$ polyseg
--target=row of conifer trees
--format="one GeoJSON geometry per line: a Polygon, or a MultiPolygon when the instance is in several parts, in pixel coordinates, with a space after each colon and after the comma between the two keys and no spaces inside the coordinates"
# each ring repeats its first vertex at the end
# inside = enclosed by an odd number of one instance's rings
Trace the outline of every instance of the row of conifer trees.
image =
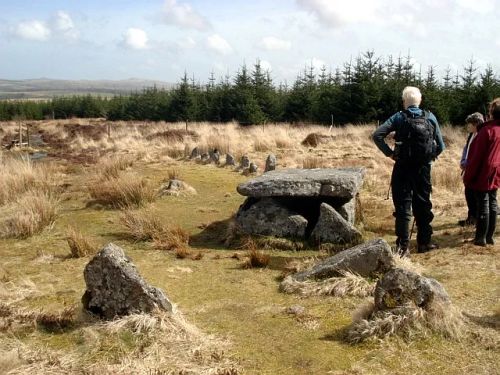
{"type": "Polygon", "coordinates": [[[481,71],[471,59],[460,72],[452,72],[450,68],[446,69],[442,77],[438,77],[434,66],[429,66],[424,72],[416,69],[410,57],[380,58],[370,51],[332,71],[324,67],[317,71],[312,67],[306,67],[291,84],[273,82],[270,72],[264,70],[258,60],[251,68],[243,65],[233,78],[227,76],[217,79],[212,73],[205,85],[186,74],[172,90],[146,88],[142,91],[108,98],[88,95],[83,96],[55,97],[46,101],[0,101],[0,120],[25,119],[68,118],[77,117],[82,118],[105,117],[110,120],[184,121],[203,121],[220,122],[237,121],[243,124],[257,124],[273,122],[316,123],[324,124],[369,123],[384,120],[401,107],[401,90],[408,85],[420,87],[423,93],[423,107],[434,112],[441,123],[461,124],[468,114],[478,111],[485,113],[489,101],[500,95],[500,81],[490,65],[481,71]]]}

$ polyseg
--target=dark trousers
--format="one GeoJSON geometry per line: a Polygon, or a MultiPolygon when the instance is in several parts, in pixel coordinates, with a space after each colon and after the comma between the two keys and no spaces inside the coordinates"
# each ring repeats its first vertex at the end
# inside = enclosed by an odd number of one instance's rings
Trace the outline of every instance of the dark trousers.
{"type": "Polygon", "coordinates": [[[391,183],[394,207],[395,207],[395,230],[397,238],[397,244],[403,247],[407,247],[409,243],[409,226],[413,212],[418,230],[417,237],[417,243],[420,245],[430,244],[432,233],[431,223],[434,217],[432,210],[432,205],[430,197],[432,189],[431,180],[431,167],[430,163],[418,165],[396,162],[393,169],[391,183]]]}
{"type": "Polygon", "coordinates": [[[497,207],[497,189],[485,192],[477,191],[475,193],[477,205],[477,217],[478,223],[476,226],[476,237],[481,237],[485,236],[491,239],[494,235],[496,227],[497,207]]]}
{"type": "Polygon", "coordinates": [[[469,188],[465,187],[465,196],[468,209],[468,213],[467,217],[468,219],[473,218],[475,219],[477,216],[477,210],[476,193],[475,191],[469,188]]]}

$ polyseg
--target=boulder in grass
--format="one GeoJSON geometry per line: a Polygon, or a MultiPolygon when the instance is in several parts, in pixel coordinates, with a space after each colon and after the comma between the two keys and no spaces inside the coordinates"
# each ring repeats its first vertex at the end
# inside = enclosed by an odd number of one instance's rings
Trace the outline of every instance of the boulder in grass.
{"type": "Polygon", "coordinates": [[[250,166],[250,158],[249,160],[248,156],[245,155],[241,157],[240,164],[239,168],[242,169],[248,169],[250,166]]]}
{"type": "Polygon", "coordinates": [[[255,163],[251,162],[248,169],[249,173],[257,173],[258,169],[257,165],[255,163]]]}
{"type": "Polygon", "coordinates": [[[344,219],[333,207],[323,202],[320,207],[320,215],[318,221],[311,234],[311,238],[315,241],[319,243],[325,242],[337,244],[356,243],[361,240],[361,233],[349,222],[344,219]]]}
{"type": "Polygon", "coordinates": [[[234,157],[230,154],[226,154],[226,161],[225,165],[228,166],[234,166],[236,165],[234,157]]]}
{"type": "Polygon", "coordinates": [[[447,305],[451,304],[450,298],[442,285],[434,279],[425,277],[405,269],[395,268],[386,273],[377,283],[375,290],[375,311],[383,311],[411,307],[416,307],[428,310],[435,304],[447,305]]]}
{"type": "Polygon", "coordinates": [[[269,154],[266,160],[265,167],[265,172],[268,172],[276,169],[276,156],[273,154],[269,154]]]}
{"type": "Polygon", "coordinates": [[[343,251],[318,263],[313,268],[295,274],[291,277],[297,281],[318,280],[334,277],[343,277],[346,271],[364,277],[375,277],[388,271],[395,267],[394,258],[389,244],[384,239],[376,239],[364,243],[343,251]]]}
{"type": "Polygon", "coordinates": [[[200,152],[198,148],[199,147],[194,147],[196,148],[193,148],[190,155],[190,159],[195,159],[199,157],[200,156],[200,152]]]}
{"type": "Polygon", "coordinates": [[[87,288],[82,298],[82,302],[85,309],[106,319],[137,313],[150,312],[156,308],[171,312],[173,308],[172,304],[162,290],[154,287],[145,282],[138,272],[135,266],[120,247],[110,243],[103,248],[85,267],[84,276],[87,288]]]}

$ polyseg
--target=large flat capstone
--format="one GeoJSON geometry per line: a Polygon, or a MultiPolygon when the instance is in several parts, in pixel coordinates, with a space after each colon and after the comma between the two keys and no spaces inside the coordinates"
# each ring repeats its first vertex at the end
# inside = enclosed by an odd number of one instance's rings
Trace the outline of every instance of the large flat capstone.
{"type": "Polygon", "coordinates": [[[349,200],[355,197],[362,185],[364,174],[364,168],[320,168],[318,169],[287,169],[271,171],[238,186],[237,190],[241,195],[255,197],[270,197],[285,196],[312,197],[319,196],[343,198],[349,200]]]}

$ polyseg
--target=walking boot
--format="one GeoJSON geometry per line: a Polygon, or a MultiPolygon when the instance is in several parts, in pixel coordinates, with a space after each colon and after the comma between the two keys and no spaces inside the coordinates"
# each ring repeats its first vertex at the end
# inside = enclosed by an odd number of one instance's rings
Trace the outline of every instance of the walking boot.
{"type": "Polygon", "coordinates": [[[439,248],[439,245],[438,245],[434,243],[430,243],[426,244],[418,244],[417,247],[417,252],[420,253],[425,253],[439,248]]]}
{"type": "Polygon", "coordinates": [[[494,214],[490,214],[489,217],[488,228],[486,234],[486,243],[492,245],[496,242],[494,242],[494,237],[496,226],[497,216],[495,212],[494,214]]]}
{"type": "Polygon", "coordinates": [[[474,245],[481,246],[486,246],[486,236],[488,229],[489,219],[489,215],[485,215],[484,217],[481,217],[477,219],[476,224],[476,229],[474,241],[474,245]]]}

